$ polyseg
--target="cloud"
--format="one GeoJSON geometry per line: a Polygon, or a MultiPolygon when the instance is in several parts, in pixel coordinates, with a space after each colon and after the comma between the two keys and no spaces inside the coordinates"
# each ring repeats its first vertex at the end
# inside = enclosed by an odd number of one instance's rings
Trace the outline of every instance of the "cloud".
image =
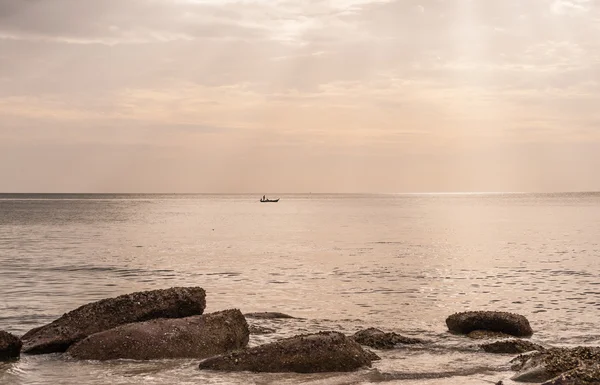
{"type": "MultiPolygon", "coordinates": [[[[569,73],[587,74],[597,68],[599,47],[598,31],[591,16],[580,20],[559,20],[550,11],[554,0],[485,2],[449,0],[367,1],[312,2],[261,2],[229,3],[153,0],[109,0],[87,4],[76,0],[15,1],[0,0],[1,15],[0,34],[11,35],[13,40],[0,40],[0,78],[3,83],[0,95],[114,92],[126,88],[144,88],[193,83],[205,86],[249,84],[265,94],[294,90],[314,92],[323,84],[344,81],[368,81],[387,73],[410,79],[435,79],[442,82],[471,84],[484,80],[483,86],[553,81],[569,73]],[[112,43],[75,46],[63,42],[112,43]]],[[[588,1],[586,7],[592,12],[595,6],[588,1]]]]}
{"type": "Polygon", "coordinates": [[[137,43],[151,41],[187,40],[197,38],[265,38],[267,34],[264,26],[248,17],[251,13],[244,13],[245,6],[219,6],[203,3],[162,0],[107,0],[90,2],[73,0],[30,0],[24,1],[0,0],[0,36],[16,39],[36,39],[83,43],[93,43],[97,42],[114,44],[122,42],[137,43]]]}
{"type": "Polygon", "coordinates": [[[552,3],[551,8],[552,12],[556,14],[579,14],[590,10],[590,0],[556,0],[552,3]]]}
{"type": "Polygon", "coordinates": [[[593,130],[599,119],[600,88],[594,80],[600,71],[600,13],[597,1],[554,1],[401,0],[379,1],[358,0],[262,1],[107,0],[90,2],[78,0],[0,0],[0,141],[27,147],[28,139],[40,146],[84,145],[96,148],[142,144],[177,157],[177,148],[193,154],[195,149],[226,162],[228,150],[235,155],[254,148],[266,160],[286,162],[286,149],[293,148],[298,159],[312,149],[345,157],[352,152],[354,165],[361,156],[397,158],[399,153],[418,154],[424,162],[440,152],[446,154],[496,144],[600,140],[593,130]]]}

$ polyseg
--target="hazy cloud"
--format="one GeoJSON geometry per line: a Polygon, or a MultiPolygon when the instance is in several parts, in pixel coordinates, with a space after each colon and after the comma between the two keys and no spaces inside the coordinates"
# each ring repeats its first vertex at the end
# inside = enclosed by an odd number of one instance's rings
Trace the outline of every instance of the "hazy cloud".
{"type": "MultiPolygon", "coordinates": [[[[318,148],[324,158],[329,153],[361,168],[380,167],[386,162],[394,167],[409,159],[437,175],[435,159],[468,153],[490,168],[506,148],[523,150],[526,144],[570,143],[581,146],[599,142],[598,131],[600,96],[600,0],[481,1],[477,0],[313,0],[309,1],[123,0],[0,0],[0,138],[4,146],[36,146],[35,152],[72,146],[93,146],[100,160],[104,146],[147,146],[135,152],[141,161],[156,148],[156,159],[171,159],[165,170],[181,167],[186,158],[207,167],[218,159],[229,170],[249,162],[242,154],[281,164],[309,176],[311,161],[303,167],[301,157],[318,148]],[[480,148],[498,145],[497,158],[486,158],[480,148]]],[[[11,162],[16,155],[5,151],[0,160],[11,162]]],[[[386,177],[373,185],[385,190],[386,177]]],[[[541,161],[523,173],[535,173],[541,161]]],[[[297,186],[279,174],[286,182],[281,186],[297,186]]],[[[401,167],[411,178],[422,179],[401,167]]],[[[314,183],[328,180],[320,174],[314,183]]]]}

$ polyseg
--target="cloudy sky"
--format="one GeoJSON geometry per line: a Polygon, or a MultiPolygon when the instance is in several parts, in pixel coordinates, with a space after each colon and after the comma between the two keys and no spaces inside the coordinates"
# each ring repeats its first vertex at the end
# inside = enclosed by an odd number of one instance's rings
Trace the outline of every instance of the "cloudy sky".
{"type": "Polygon", "coordinates": [[[70,0],[0,0],[0,192],[413,192],[462,191],[600,191],[600,0],[70,0]]]}

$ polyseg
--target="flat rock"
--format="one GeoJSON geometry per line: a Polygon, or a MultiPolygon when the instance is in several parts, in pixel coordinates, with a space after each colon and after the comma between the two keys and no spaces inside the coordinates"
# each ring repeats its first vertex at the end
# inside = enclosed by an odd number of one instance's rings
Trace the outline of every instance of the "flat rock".
{"type": "Polygon", "coordinates": [[[308,334],[296,336],[275,342],[206,359],[199,363],[199,369],[227,371],[280,372],[315,373],[328,372],[346,372],[353,371],[366,366],[370,366],[376,355],[363,349],[358,343],[338,332],[321,332],[316,334],[308,334]]]}
{"type": "Polygon", "coordinates": [[[239,310],[234,309],[203,315],[172,319],[156,319],[148,321],[128,324],[94,334],[74,344],[67,350],[67,354],[76,359],[95,360],[126,359],[143,360],[185,358],[205,358],[245,347],[249,339],[249,331],[245,318],[239,310]]]}
{"type": "Polygon", "coordinates": [[[531,351],[545,351],[545,348],[532,342],[520,339],[508,339],[480,345],[481,349],[488,353],[509,354],[519,354],[531,351]]]}
{"type": "Polygon", "coordinates": [[[548,349],[543,352],[535,352],[521,355],[512,360],[512,369],[519,372],[511,380],[521,382],[539,382],[550,381],[556,377],[578,368],[592,366],[600,361],[600,347],[578,347],[576,348],[554,348],[548,349]]]}
{"type": "Polygon", "coordinates": [[[248,313],[244,314],[246,318],[265,319],[294,319],[295,317],[282,313],[276,312],[255,312],[253,313],[248,313]]]}
{"type": "Polygon", "coordinates": [[[139,292],[102,300],[84,305],[66,314],[49,324],[31,330],[22,337],[23,345],[23,352],[31,354],[41,354],[66,351],[72,344],[85,338],[90,335],[122,325],[129,323],[145,321],[157,318],[179,318],[202,314],[205,308],[205,291],[198,287],[176,287],[168,289],[139,292]]]}
{"type": "Polygon", "coordinates": [[[17,337],[5,331],[0,331],[0,361],[4,361],[13,360],[19,358],[21,350],[22,344],[21,340],[17,337]]]}
{"type": "Polygon", "coordinates": [[[426,343],[426,341],[417,338],[413,338],[400,335],[393,332],[384,332],[376,328],[368,328],[355,333],[351,338],[360,344],[377,349],[392,349],[400,344],[419,344],[426,343]]]}
{"type": "Polygon", "coordinates": [[[456,313],[450,316],[446,319],[446,323],[450,331],[454,333],[467,334],[476,330],[480,330],[505,333],[506,334],[519,337],[526,336],[531,336],[533,332],[528,320],[524,316],[512,313],[505,312],[485,311],[477,311],[473,312],[468,312],[456,313]]]}

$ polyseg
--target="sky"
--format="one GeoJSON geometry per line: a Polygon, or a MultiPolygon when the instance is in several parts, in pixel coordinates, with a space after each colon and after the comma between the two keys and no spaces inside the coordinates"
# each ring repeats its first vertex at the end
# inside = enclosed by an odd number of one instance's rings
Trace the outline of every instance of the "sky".
{"type": "Polygon", "coordinates": [[[35,0],[0,0],[0,192],[219,192],[226,193],[341,192],[600,191],[600,0],[35,0]]]}

